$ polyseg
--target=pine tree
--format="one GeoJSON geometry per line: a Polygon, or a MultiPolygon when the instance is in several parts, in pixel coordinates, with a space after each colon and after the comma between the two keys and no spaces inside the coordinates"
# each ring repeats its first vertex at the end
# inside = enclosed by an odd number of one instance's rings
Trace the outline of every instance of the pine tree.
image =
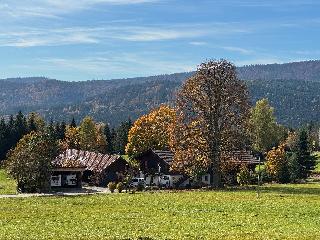
{"type": "Polygon", "coordinates": [[[35,120],[35,116],[34,114],[30,114],[28,120],[28,132],[37,131],[37,128],[35,120]]]}
{"type": "Polygon", "coordinates": [[[65,136],[66,126],[65,122],[60,122],[62,123],[57,122],[55,126],[55,130],[57,139],[61,140],[64,139],[65,136]]]}
{"type": "Polygon", "coordinates": [[[77,125],[74,117],[73,117],[71,122],[70,125],[70,126],[74,128],[78,126],[77,125]]]}
{"type": "Polygon", "coordinates": [[[27,126],[27,122],[25,117],[20,110],[19,112],[16,116],[14,127],[15,132],[15,136],[16,144],[28,131],[27,126]]]}
{"type": "Polygon", "coordinates": [[[307,178],[313,168],[314,168],[315,164],[314,158],[311,155],[309,149],[309,142],[307,130],[303,129],[299,132],[298,138],[297,149],[296,155],[297,155],[298,162],[301,167],[300,172],[300,178],[303,179],[307,178]]]}
{"type": "Polygon", "coordinates": [[[106,152],[109,153],[113,153],[113,146],[112,144],[113,140],[113,136],[110,129],[109,124],[107,123],[104,128],[104,134],[106,138],[107,145],[106,148],[106,152]]]}
{"type": "Polygon", "coordinates": [[[54,139],[57,139],[57,133],[55,129],[53,121],[51,120],[49,124],[46,129],[46,131],[49,135],[51,137],[54,139]]]}
{"type": "Polygon", "coordinates": [[[0,124],[0,164],[2,160],[5,159],[8,149],[8,140],[9,136],[7,126],[4,119],[2,118],[1,117],[0,124]]]}
{"type": "Polygon", "coordinates": [[[119,127],[115,130],[115,136],[113,139],[114,152],[118,154],[125,154],[125,148],[128,142],[128,138],[129,130],[130,130],[132,126],[132,122],[131,119],[128,119],[128,121],[122,122],[119,127]]]}

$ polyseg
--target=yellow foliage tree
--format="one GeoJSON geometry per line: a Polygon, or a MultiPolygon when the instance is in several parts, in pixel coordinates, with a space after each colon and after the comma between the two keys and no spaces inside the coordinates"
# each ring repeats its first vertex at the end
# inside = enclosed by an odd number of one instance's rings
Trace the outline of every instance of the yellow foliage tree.
{"type": "Polygon", "coordinates": [[[91,117],[84,118],[79,127],[68,126],[65,134],[65,138],[61,145],[63,149],[75,149],[105,153],[107,148],[106,138],[104,134],[104,125],[95,123],[91,117]]]}
{"type": "Polygon", "coordinates": [[[266,169],[267,172],[275,181],[283,183],[288,181],[289,180],[288,171],[288,166],[285,149],[285,144],[282,144],[277,147],[279,148],[274,148],[268,152],[267,156],[266,169]]]}
{"type": "Polygon", "coordinates": [[[126,148],[126,152],[130,157],[135,156],[141,153],[150,149],[164,150],[169,148],[169,129],[174,121],[175,117],[175,110],[167,106],[163,105],[158,108],[152,111],[148,114],[143,116],[136,120],[129,132],[128,141],[126,148]]]}
{"type": "Polygon", "coordinates": [[[68,149],[80,149],[80,143],[79,128],[77,127],[67,126],[65,134],[65,138],[64,139],[61,143],[61,148],[65,150],[68,149]]]}
{"type": "Polygon", "coordinates": [[[177,120],[170,129],[170,147],[174,153],[174,159],[172,169],[178,171],[183,172],[187,175],[192,176],[196,176],[202,174],[205,170],[209,168],[210,164],[210,158],[208,154],[208,146],[206,142],[200,127],[201,124],[198,119],[194,121],[187,125],[181,123],[181,121],[177,120]]]}

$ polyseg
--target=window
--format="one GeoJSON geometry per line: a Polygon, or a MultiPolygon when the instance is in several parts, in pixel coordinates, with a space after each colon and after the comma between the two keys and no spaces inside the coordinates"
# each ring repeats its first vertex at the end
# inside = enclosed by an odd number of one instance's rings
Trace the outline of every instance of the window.
{"type": "Polygon", "coordinates": [[[204,181],[208,181],[208,175],[205,175],[204,177],[204,181]]]}

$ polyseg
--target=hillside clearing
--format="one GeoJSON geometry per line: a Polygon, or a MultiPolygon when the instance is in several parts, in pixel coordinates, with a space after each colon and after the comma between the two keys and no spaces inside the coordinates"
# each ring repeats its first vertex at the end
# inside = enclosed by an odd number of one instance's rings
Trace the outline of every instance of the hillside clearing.
{"type": "Polygon", "coordinates": [[[126,194],[116,194],[70,197],[51,197],[47,198],[39,197],[19,199],[0,199],[0,239],[21,239],[21,235],[25,239],[219,239],[320,239],[320,198],[320,184],[316,183],[296,185],[270,185],[262,188],[261,198],[257,199],[255,190],[193,191],[126,194]]]}

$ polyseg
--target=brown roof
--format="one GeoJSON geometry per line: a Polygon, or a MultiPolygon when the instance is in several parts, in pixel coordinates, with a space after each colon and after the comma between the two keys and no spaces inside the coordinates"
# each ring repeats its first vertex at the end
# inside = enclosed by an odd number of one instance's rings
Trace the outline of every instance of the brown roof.
{"type": "Polygon", "coordinates": [[[234,151],[227,155],[231,158],[231,162],[233,162],[237,164],[259,164],[259,159],[258,159],[249,151],[234,151]]]}
{"type": "Polygon", "coordinates": [[[161,159],[168,164],[171,165],[173,161],[174,156],[173,152],[169,151],[161,150],[153,150],[151,151],[155,154],[161,159]]]}
{"type": "MultiPolygon", "coordinates": [[[[259,162],[259,160],[249,151],[234,151],[229,154],[228,155],[229,160],[237,164],[258,164],[259,162]]],[[[152,150],[152,152],[169,165],[171,165],[173,161],[174,157],[174,153],[170,151],[156,150],[152,150]]]]}
{"type": "Polygon", "coordinates": [[[63,153],[58,156],[53,163],[54,168],[84,168],[87,170],[98,172],[101,172],[108,167],[113,163],[122,158],[120,155],[113,155],[103,154],[92,152],[73,149],[68,149],[63,153]]]}

